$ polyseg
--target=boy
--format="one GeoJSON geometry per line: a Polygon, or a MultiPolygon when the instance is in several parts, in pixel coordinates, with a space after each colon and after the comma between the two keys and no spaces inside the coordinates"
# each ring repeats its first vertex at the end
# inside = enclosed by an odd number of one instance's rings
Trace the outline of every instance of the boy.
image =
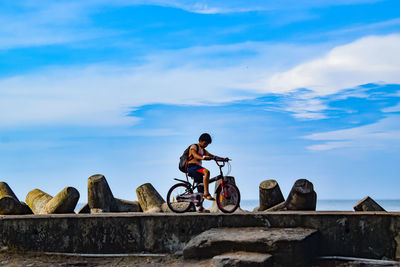
{"type": "MultiPolygon", "coordinates": [[[[216,200],[209,194],[209,182],[210,174],[209,170],[201,166],[203,160],[212,160],[215,156],[210,153],[205,149],[208,145],[212,143],[211,137],[208,133],[204,133],[199,137],[199,141],[198,145],[194,144],[190,147],[189,154],[189,159],[187,167],[187,171],[189,176],[193,177],[194,181],[198,183],[203,182],[204,186],[204,193],[203,198],[212,201],[216,200]]],[[[199,212],[210,212],[201,207],[199,208],[199,212]]]]}

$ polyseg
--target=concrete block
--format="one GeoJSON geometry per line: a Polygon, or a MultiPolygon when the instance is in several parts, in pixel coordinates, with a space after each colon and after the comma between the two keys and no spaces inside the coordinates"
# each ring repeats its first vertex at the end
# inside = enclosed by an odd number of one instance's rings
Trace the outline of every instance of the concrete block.
{"type": "Polygon", "coordinates": [[[239,251],[266,253],[270,254],[274,256],[274,263],[286,266],[309,266],[313,259],[317,254],[319,238],[319,234],[317,230],[304,228],[275,228],[253,227],[244,227],[242,228],[216,228],[208,230],[193,238],[188,242],[183,251],[183,255],[185,259],[198,258],[210,258],[214,256],[228,252],[239,251]]]}
{"type": "Polygon", "coordinates": [[[251,252],[246,252],[241,251],[237,252],[227,253],[220,255],[212,257],[212,260],[214,267],[233,267],[231,266],[238,267],[273,267],[273,262],[272,255],[268,254],[255,253],[251,252]]]}

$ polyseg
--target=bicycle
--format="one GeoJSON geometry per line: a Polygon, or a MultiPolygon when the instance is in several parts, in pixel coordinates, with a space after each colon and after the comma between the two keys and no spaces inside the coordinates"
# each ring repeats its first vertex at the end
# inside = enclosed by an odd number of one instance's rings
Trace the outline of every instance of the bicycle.
{"type": "MultiPolygon", "coordinates": [[[[193,183],[191,184],[187,178],[187,181],[175,178],[173,179],[180,182],[172,186],[167,193],[167,205],[174,213],[182,213],[195,209],[194,205],[199,206],[203,204],[203,183],[196,183],[193,178],[193,183]],[[194,193],[195,189],[197,189],[198,193],[194,193]]],[[[216,200],[217,206],[223,213],[232,213],[239,207],[240,199],[240,193],[238,188],[229,178],[229,176],[224,176],[222,170],[227,162],[230,168],[229,158],[224,158],[215,157],[213,158],[220,170],[220,174],[210,179],[208,184],[222,180],[216,191],[216,200]]]]}

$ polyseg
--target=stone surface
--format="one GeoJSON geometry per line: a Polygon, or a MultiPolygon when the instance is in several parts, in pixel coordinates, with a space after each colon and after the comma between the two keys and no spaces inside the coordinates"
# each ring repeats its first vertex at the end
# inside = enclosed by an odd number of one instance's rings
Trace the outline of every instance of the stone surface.
{"type": "Polygon", "coordinates": [[[32,189],[27,195],[25,200],[28,206],[30,207],[34,214],[39,214],[40,212],[43,208],[53,197],[50,195],[38,189],[32,189]]]}
{"type": "Polygon", "coordinates": [[[385,211],[378,203],[374,201],[371,197],[367,196],[361,200],[354,206],[354,210],[357,211],[385,211]]]}
{"type": "Polygon", "coordinates": [[[268,254],[255,253],[251,252],[246,252],[241,251],[237,252],[227,253],[221,255],[215,256],[211,259],[215,267],[273,267],[273,262],[272,255],[268,254]]]}
{"type": "Polygon", "coordinates": [[[147,183],[140,186],[136,189],[136,193],[140,204],[140,206],[144,212],[161,212],[161,205],[166,202],[165,201],[152,185],[153,184],[147,183]]]}
{"type": "Polygon", "coordinates": [[[257,211],[262,211],[272,207],[284,201],[284,198],[280,188],[279,185],[276,180],[270,179],[271,180],[266,180],[260,183],[259,188],[259,207],[257,211]]]}
{"type": "Polygon", "coordinates": [[[274,263],[286,266],[307,266],[317,254],[318,244],[318,230],[303,228],[278,228],[245,227],[241,228],[216,228],[208,230],[193,238],[188,242],[183,251],[183,255],[185,259],[196,258],[209,258],[223,253],[235,251],[240,251],[264,253],[268,253],[274,255],[274,263]]]}
{"type": "Polygon", "coordinates": [[[108,212],[112,211],[114,202],[114,197],[109,186],[105,177],[99,173],[88,178],[88,204],[91,209],[98,209],[103,211],[108,212]]]}
{"type": "Polygon", "coordinates": [[[73,213],[80,196],[78,190],[73,187],[66,187],[61,191],[48,202],[46,204],[40,212],[40,214],[54,214],[69,213],[73,213]]]}

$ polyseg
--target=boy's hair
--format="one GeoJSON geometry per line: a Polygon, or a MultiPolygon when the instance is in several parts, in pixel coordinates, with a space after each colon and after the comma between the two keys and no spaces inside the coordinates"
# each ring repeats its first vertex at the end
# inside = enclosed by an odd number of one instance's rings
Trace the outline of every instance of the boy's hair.
{"type": "Polygon", "coordinates": [[[204,141],[208,143],[209,144],[213,143],[212,142],[212,139],[210,135],[211,134],[205,133],[204,133],[199,137],[199,141],[204,141]]]}

